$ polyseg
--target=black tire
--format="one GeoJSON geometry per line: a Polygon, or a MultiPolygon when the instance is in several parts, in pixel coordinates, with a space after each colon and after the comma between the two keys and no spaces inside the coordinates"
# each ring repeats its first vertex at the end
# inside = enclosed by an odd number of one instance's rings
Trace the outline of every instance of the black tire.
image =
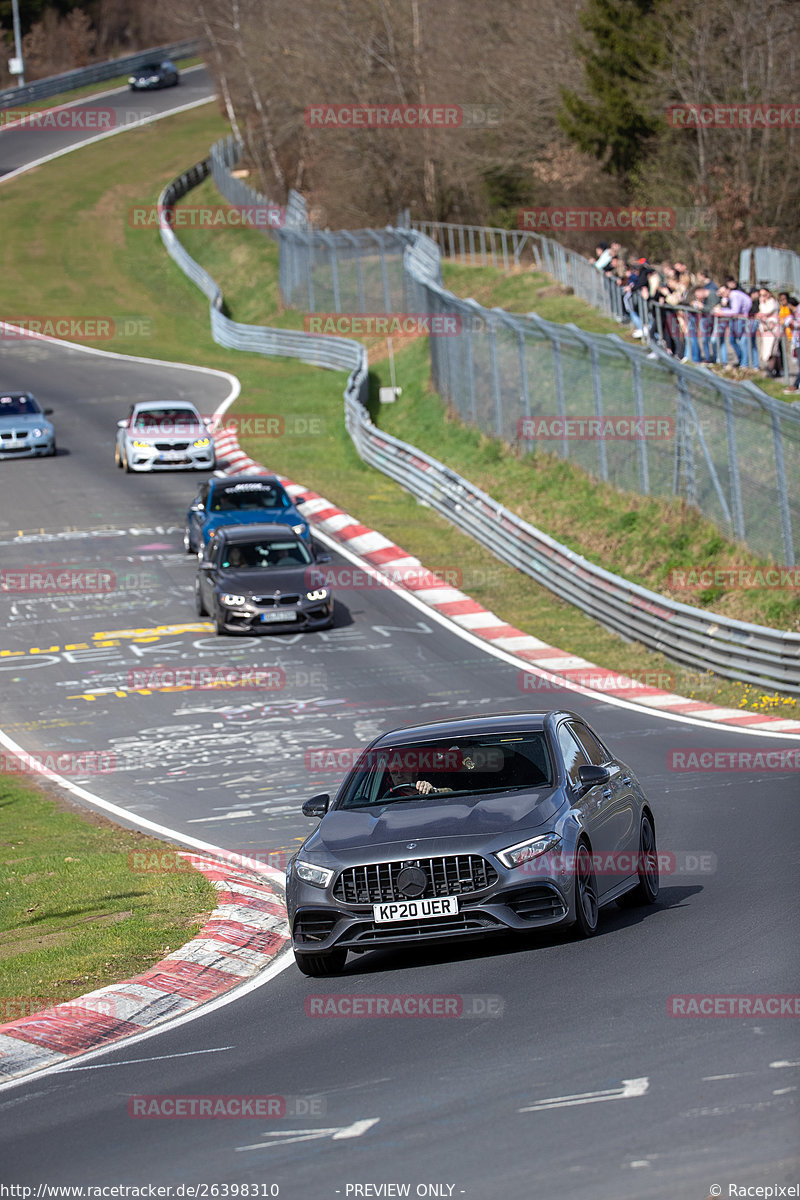
{"type": "Polygon", "coordinates": [[[640,834],[638,882],[634,888],[618,899],[617,903],[621,907],[634,907],[654,904],[658,896],[659,888],[659,870],[655,834],[650,817],[645,813],[642,818],[640,834]]]}
{"type": "Polygon", "coordinates": [[[596,935],[599,925],[599,910],[597,884],[590,848],[585,841],[580,841],[576,849],[575,862],[575,904],[576,920],[573,928],[576,936],[586,938],[596,935]]]}
{"type": "Polygon", "coordinates": [[[183,539],[184,549],[187,554],[197,554],[196,548],[192,545],[190,532],[187,526],[184,531],[184,537],[183,539]]]}
{"type": "Polygon", "coordinates": [[[225,629],[221,614],[218,608],[216,608],[212,615],[212,619],[214,623],[214,629],[216,636],[225,637],[230,636],[229,631],[225,629]]]}
{"type": "Polygon", "coordinates": [[[198,582],[195,580],[195,609],[198,616],[209,616],[203,602],[198,582]]]}
{"type": "Polygon", "coordinates": [[[124,469],[125,473],[133,473],[129,463],[126,451],[122,451],[122,465],[124,469]]]}
{"type": "Polygon", "coordinates": [[[295,953],[295,960],[298,967],[303,974],[310,977],[322,977],[336,975],[343,969],[347,956],[347,950],[333,950],[326,953],[312,954],[301,954],[295,953]]]}
{"type": "Polygon", "coordinates": [[[54,439],[50,452],[48,456],[53,457],[57,456],[57,445],[54,439]]]}
{"type": "Polygon", "coordinates": [[[123,466],[118,443],[115,443],[115,465],[121,470],[123,466]]]}

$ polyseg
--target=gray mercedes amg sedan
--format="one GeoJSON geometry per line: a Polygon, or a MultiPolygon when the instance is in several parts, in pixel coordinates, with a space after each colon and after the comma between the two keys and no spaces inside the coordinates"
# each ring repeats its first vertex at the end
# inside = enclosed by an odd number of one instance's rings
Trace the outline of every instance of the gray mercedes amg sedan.
{"type": "Polygon", "coordinates": [[[349,950],[356,952],[512,932],[522,933],[557,924],[572,925],[580,937],[597,932],[600,908],[610,903],[653,904],[659,891],[659,870],[653,810],[633,772],[614,754],[580,716],[567,710],[474,717],[417,726],[382,734],[364,751],[332,800],[328,794],[316,795],[302,805],[304,814],[322,819],[291,860],[287,874],[287,904],[297,965],[308,976],[330,975],[343,969],[349,950]]]}

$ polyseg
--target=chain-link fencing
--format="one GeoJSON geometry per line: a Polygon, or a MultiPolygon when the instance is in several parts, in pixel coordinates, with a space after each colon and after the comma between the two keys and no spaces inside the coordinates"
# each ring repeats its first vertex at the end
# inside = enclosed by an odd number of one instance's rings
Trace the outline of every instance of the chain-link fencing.
{"type": "MultiPolygon", "coordinates": [[[[800,556],[800,413],[750,384],[735,384],[655,350],[651,356],[614,335],[592,335],[571,324],[550,323],[534,314],[516,315],[456,297],[442,285],[441,246],[421,230],[400,229],[321,232],[302,227],[297,214],[293,225],[276,232],[280,245],[280,283],[285,302],[312,314],[384,314],[412,318],[412,327],[438,329],[430,338],[432,377],[436,390],[464,421],[518,448],[522,454],[553,453],[620,489],[665,499],[679,499],[697,508],[725,534],[772,560],[792,567],[800,556]]],[[[212,172],[218,189],[233,203],[257,203],[256,193],[230,174],[240,155],[236,142],[230,137],[211,149],[212,172]]],[[[577,273],[576,255],[536,235],[543,270],[566,263],[577,273]]],[[[483,231],[506,236],[506,256],[526,249],[511,231],[483,231]]],[[[290,210],[302,215],[301,198],[292,198],[290,210]]],[[[346,332],[348,324],[332,322],[332,332],[346,332]]],[[[501,262],[504,242],[491,243],[501,262]]],[[[585,270],[599,274],[586,259],[585,270]]]]}

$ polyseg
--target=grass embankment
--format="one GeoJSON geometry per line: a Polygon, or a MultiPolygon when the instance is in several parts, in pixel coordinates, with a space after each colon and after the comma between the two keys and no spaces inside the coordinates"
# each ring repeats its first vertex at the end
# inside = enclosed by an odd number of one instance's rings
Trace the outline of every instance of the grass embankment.
{"type": "MultiPolygon", "coordinates": [[[[460,262],[443,260],[443,278],[445,286],[460,297],[475,299],[487,308],[500,307],[515,313],[535,312],[544,319],[559,323],[573,322],[586,332],[615,334],[644,353],[641,342],[631,336],[631,326],[624,326],[600,313],[547,275],[532,269],[515,268],[508,273],[493,267],[466,265],[460,262]]],[[[697,371],[710,370],[729,382],[751,382],[775,399],[791,404],[800,401],[783,393],[786,383],[785,378],[769,379],[757,370],[730,366],[696,366],[697,371]]],[[[796,365],[791,373],[792,380],[796,373],[796,365]]]]}
{"type": "MultiPolygon", "coordinates": [[[[165,254],[156,230],[129,229],[125,217],[128,206],[154,201],[165,182],[208,153],[208,146],[227,130],[221,118],[203,108],[160,122],[157,126],[104,142],[42,168],[61,199],[59,206],[48,205],[40,181],[22,176],[4,187],[5,226],[21,235],[4,241],[1,298],[5,310],[25,296],[25,311],[72,315],[145,314],[154,320],[148,336],[98,344],[124,352],[198,363],[234,371],[243,383],[238,411],[321,416],[325,429],[320,436],[243,440],[249,452],[269,467],[308,484],[433,567],[461,569],[464,589],[508,621],[569,652],[624,673],[663,672],[674,690],[718,703],[796,715],[795,701],[763,696],[754,689],[675,668],[665,658],[623,641],[498,560],[359,459],[342,424],[344,375],[285,360],[227,351],[211,342],[207,302],[165,254]]],[[[662,591],[666,569],[751,561],[690,511],[605,488],[571,466],[544,456],[522,461],[500,442],[487,439],[446,416],[441,402],[429,389],[428,344],[418,340],[396,354],[402,401],[376,415],[384,427],[432,452],[543,529],[612,570],[625,572],[662,591]]],[[[277,285],[277,246],[252,229],[181,230],[181,242],[221,283],[231,315],[239,321],[302,328],[302,314],[281,307],[277,285]]],[[[748,620],[797,626],[797,615],[758,606],[781,602],[742,592],[732,600],[748,606],[748,620]]],[[[384,344],[371,345],[373,392],[390,379],[384,344]]],[[[192,193],[186,203],[220,202],[209,182],[192,193]]]]}
{"type": "Polygon", "coordinates": [[[2,775],[0,779],[0,807],[3,815],[0,839],[0,1024],[52,1003],[66,1001],[97,988],[140,973],[194,936],[215,906],[215,888],[194,868],[172,873],[137,872],[133,853],[163,855],[165,843],[117,826],[98,815],[72,811],[26,783],[2,775]]]}

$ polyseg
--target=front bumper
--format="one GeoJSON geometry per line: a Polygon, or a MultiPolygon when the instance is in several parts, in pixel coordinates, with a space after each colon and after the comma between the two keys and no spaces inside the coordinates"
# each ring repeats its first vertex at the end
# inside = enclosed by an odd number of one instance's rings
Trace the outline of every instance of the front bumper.
{"type": "Polygon", "coordinates": [[[261,621],[262,613],[273,613],[281,611],[275,608],[260,609],[256,612],[222,608],[218,609],[224,619],[220,622],[225,632],[254,634],[271,632],[280,633],[328,629],[333,622],[333,599],[326,602],[310,603],[306,607],[294,606],[286,606],[286,619],[281,621],[261,621]]]}
{"type": "Polygon", "coordinates": [[[130,470],[140,472],[186,470],[212,470],[215,465],[215,455],[213,446],[203,449],[188,448],[174,451],[159,451],[155,454],[127,445],[126,453],[130,470]],[[164,458],[165,454],[176,454],[175,458],[164,458]]]}
{"type": "Polygon", "coordinates": [[[574,920],[574,883],[557,878],[511,883],[507,878],[516,872],[509,872],[485,894],[460,898],[457,915],[387,923],[374,922],[372,905],[350,905],[332,900],[326,904],[326,892],[310,885],[300,884],[290,906],[293,947],[297,953],[320,953],[335,949],[366,951],[386,946],[397,947],[433,942],[443,942],[508,933],[520,934],[549,926],[569,923],[574,920]]]}
{"type": "Polygon", "coordinates": [[[32,440],[28,439],[11,442],[5,439],[0,441],[0,459],[25,458],[48,456],[53,456],[54,437],[32,440]]]}

